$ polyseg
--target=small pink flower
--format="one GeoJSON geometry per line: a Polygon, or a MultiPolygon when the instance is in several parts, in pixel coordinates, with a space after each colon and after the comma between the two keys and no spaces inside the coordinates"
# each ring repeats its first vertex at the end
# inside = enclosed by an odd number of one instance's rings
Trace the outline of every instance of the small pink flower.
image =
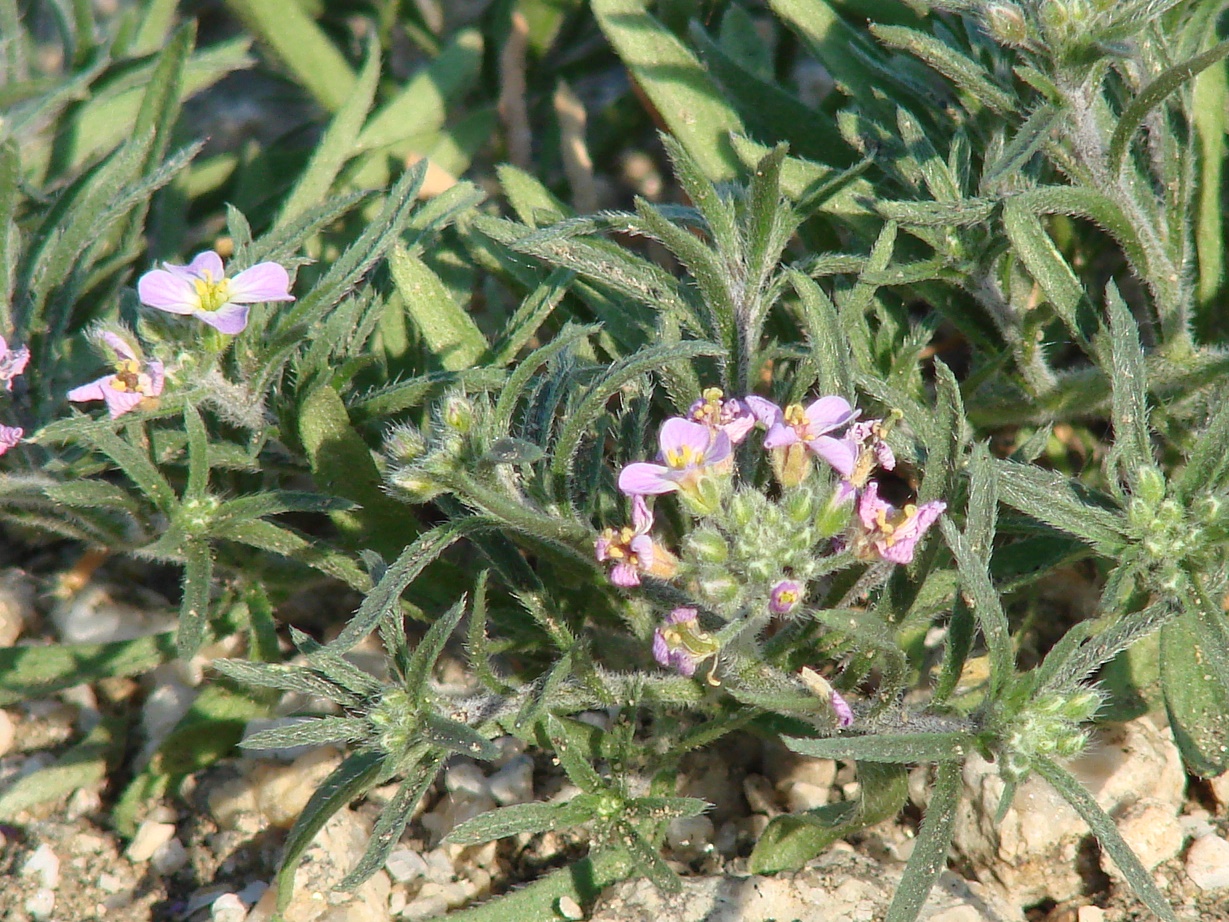
{"type": "Polygon", "coordinates": [[[805,592],[804,586],[796,580],[787,579],[779,582],[770,590],[769,605],[770,611],[775,614],[786,614],[793,610],[803,599],[805,592]]]}
{"type": "Polygon", "coordinates": [[[186,267],[164,262],[164,269],[156,269],[144,274],[138,282],[138,294],[143,304],[174,314],[195,316],[224,334],[237,334],[246,327],[249,309],[247,305],[254,303],[295,300],[289,292],[289,276],[285,268],[274,262],[262,262],[243,271],[231,279],[225,277],[221,258],[213,250],[199,253],[186,267]]]}
{"type": "Polygon", "coordinates": [[[652,644],[653,657],[660,665],[672,669],[687,677],[694,675],[699,664],[717,654],[719,646],[712,636],[700,629],[697,610],[689,607],[680,607],[672,610],[661,627],[656,628],[652,644]]]}
{"type": "Polygon", "coordinates": [[[862,534],[855,539],[855,551],[863,558],[877,556],[892,563],[905,564],[912,562],[917,543],[928,529],[947,508],[943,501],[932,501],[919,506],[910,503],[899,510],[878,497],[878,484],[872,480],[866,486],[858,501],[857,512],[862,528],[862,534]]]}
{"type": "Polygon", "coordinates": [[[688,410],[687,418],[707,426],[712,430],[725,432],[734,446],[742,442],[755,426],[756,418],[745,404],[737,399],[723,399],[723,392],[718,388],[709,388],[704,391],[701,399],[694,402],[688,410]]]}
{"type": "Polygon", "coordinates": [[[164,369],[162,363],[155,360],[142,361],[135,350],[122,338],[111,332],[103,332],[101,340],[115,352],[117,359],[115,363],[116,372],[74,389],[67,394],[67,398],[72,402],[105,401],[110,415],[114,419],[136,408],[146,401],[153,403],[162,392],[164,384],[164,369]]]}
{"type": "Polygon", "coordinates": [[[844,728],[851,726],[854,721],[854,716],[851,708],[845,699],[834,689],[830,692],[829,703],[837,718],[837,723],[839,727],[844,728]]]}
{"type": "Polygon", "coordinates": [[[20,442],[24,434],[24,430],[20,427],[12,427],[0,425],[0,457],[20,442]]]}
{"type": "Polygon", "coordinates": [[[15,349],[11,349],[4,337],[0,336],[0,380],[4,385],[4,389],[12,391],[12,380],[23,373],[30,359],[30,353],[28,348],[24,346],[15,349]]]}
{"type": "MultiPolygon", "coordinates": [[[[858,412],[850,407],[849,403],[839,396],[826,396],[818,399],[805,408],[798,404],[792,404],[778,411],[779,415],[770,411],[764,420],[768,425],[763,444],[766,449],[786,448],[801,442],[814,451],[815,441],[826,434],[851,422],[858,416],[858,412]]],[[[775,410],[775,405],[765,401],[775,410]]]]}
{"type": "Polygon", "coordinates": [[[731,458],[732,448],[729,436],[722,430],[713,431],[708,426],[685,419],[671,418],[664,423],[659,434],[660,457],[664,464],[639,462],[627,465],[619,474],[618,487],[626,495],[653,495],[679,490],[692,490],[703,476],[711,470],[721,471],[731,458]]]}
{"type": "Polygon", "coordinates": [[[812,450],[842,476],[842,494],[850,494],[863,488],[877,467],[890,471],[895,468],[895,456],[884,438],[883,420],[867,420],[853,423],[841,439],[823,436],[815,440],[812,450]]]}
{"type": "Polygon", "coordinates": [[[632,587],[640,584],[640,574],[644,573],[661,578],[673,576],[677,569],[677,559],[665,548],[658,547],[648,534],[653,524],[653,518],[643,496],[633,496],[632,501],[632,526],[619,529],[608,528],[603,531],[595,543],[595,557],[600,562],[615,561],[610,574],[611,582],[622,587],[632,587]]]}

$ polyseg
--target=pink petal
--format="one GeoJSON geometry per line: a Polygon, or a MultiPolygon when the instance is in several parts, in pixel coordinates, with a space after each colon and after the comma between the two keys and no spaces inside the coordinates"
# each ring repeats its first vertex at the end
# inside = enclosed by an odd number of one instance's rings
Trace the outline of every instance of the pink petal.
{"type": "Polygon", "coordinates": [[[216,282],[224,277],[224,271],[222,259],[215,251],[210,250],[199,253],[186,268],[186,271],[199,278],[207,278],[216,282]]]}
{"type": "Polygon", "coordinates": [[[108,375],[92,382],[75,388],[67,393],[67,399],[72,402],[85,402],[97,400],[104,400],[106,391],[104,385],[111,380],[112,376],[108,375]]]}
{"type": "Polygon", "coordinates": [[[730,438],[724,430],[719,430],[715,435],[711,435],[711,442],[704,455],[704,465],[717,465],[724,461],[731,456],[733,450],[730,438]]]}
{"type": "Polygon", "coordinates": [[[665,466],[643,462],[639,462],[625,466],[618,477],[618,489],[626,495],[652,495],[665,493],[678,489],[677,484],[664,475],[669,471],[665,466]]]}
{"type": "Polygon", "coordinates": [[[201,308],[200,298],[192,282],[169,271],[161,270],[153,270],[144,274],[138,281],[138,294],[141,302],[153,308],[176,314],[190,314],[201,308]]]}
{"type": "Polygon", "coordinates": [[[293,301],[294,297],[289,292],[290,279],[286,269],[276,262],[262,262],[238,274],[230,283],[229,300],[238,303],[256,303],[276,301],[293,301]]]}
{"type": "Polygon", "coordinates": [[[137,356],[131,345],[123,338],[113,332],[108,331],[104,331],[100,336],[101,341],[115,352],[119,358],[130,360],[136,360],[137,356]]]}
{"type": "Polygon", "coordinates": [[[165,376],[163,363],[156,360],[150,360],[147,364],[147,371],[151,380],[149,396],[157,396],[161,394],[164,386],[165,376]]]}
{"type": "Polygon", "coordinates": [[[659,436],[659,444],[664,457],[685,447],[690,448],[694,454],[705,455],[708,451],[712,437],[711,430],[705,425],[681,418],[675,417],[666,421],[662,426],[659,436]]]}
{"type": "Polygon", "coordinates": [[[637,586],[640,584],[640,579],[639,574],[635,567],[626,562],[621,562],[612,568],[610,575],[611,582],[615,585],[625,588],[637,586]]]}
{"type": "Polygon", "coordinates": [[[815,436],[831,431],[851,421],[857,417],[858,411],[853,410],[848,402],[839,396],[826,396],[810,404],[805,411],[811,433],[815,436]]]}
{"type": "Polygon", "coordinates": [[[4,454],[11,448],[18,444],[24,435],[24,430],[20,427],[12,427],[0,425],[0,455],[4,454]]]}
{"type": "Polygon", "coordinates": [[[653,517],[642,495],[634,495],[632,501],[632,521],[634,532],[638,535],[644,535],[650,530],[653,524],[653,517]]]}
{"type": "Polygon", "coordinates": [[[846,439],[837,439],[827,436],[822,436],[809,442],[808,447],[818,456],[825,461],[843,477],[849,477],[853,470],[860,452],[858,446],[846,439]]]}
{"type": "Polygon", "coordinates": [[[758,421],[770,426],[780,422],[784,416],[781,407],[770,401],[757,395],[749,395],[743,398],[744,403],[758,421]]]}
{"type": "Polygon", "coordinates": [[[114,419],[134,409],[145,399],[145,395],[138,392],[128,391],[120,391],[104,386],[103,398],[105,401],[111,418],[114,419]]]}
{"type": "Polygon", "coordinates": [[[763,444],[766,449],[773,449],[787,447],[797,443],[799,439],[797,432],[793,427],[777,422],[770,426],[765,436],[763,444]]]}
{"type": "Polygon", "coordinates": [[[246,305],[229,302],[216,311],[198,311],[194,313],[201,321],[225,334],[234,335],[246,328],[248,317],[249,309],[246,305]]]}

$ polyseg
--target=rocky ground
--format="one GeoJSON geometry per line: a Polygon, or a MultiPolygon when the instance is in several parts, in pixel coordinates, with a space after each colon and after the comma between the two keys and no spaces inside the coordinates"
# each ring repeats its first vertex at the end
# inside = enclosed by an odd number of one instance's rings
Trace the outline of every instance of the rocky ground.
{"type": "MultiPolygon", "coordinates": [[[[116,787],[141,755],[130,753],[120,773],[102,774],[66,798],[21,809],[0,825],[0,919],[21,922],[60,920],[262,922],[270,917],[274,895],[268,888],[285,833],[316,786],[342,756],[335,750],[319,748],[291,753],[248,753],[191,775],[177,792],[146,805],[135,837],[124,841],[108,825],[116,787]]],[[[695,757],[680,774],[680,791],[715,804],[706,816],[676,823],[668,837],[667,856],[685,879],[683,894],[665,898],[645,881],[630,880],[612,888],[592,907],[559,906],[559,917],[619,922],[774,920],[869,921],[882,918],[912,847],[916,823],[925,806],[927,768],[918,767],[911,777],[912,806],[895,820],[863,831],[795,874],[749,876],[746,859],[757,835],[774,815],[857,796],[857,782],[849,766],[802,758],[747,736],[695,757]]],[[[300,922],[350,922],[429,918],[488,897],[584,853],[583,837],[575,832],[529,836],[467,849],[438,842],[458,822],[498,805],[563,798],[574,793],[556,767],[507,737],[493,766],[457,758],[447,769],[384,868],[352,896],[331,889],[361,854],[380,804],[393,790],[381,789],[331,820],[306,856],[287,918],[300,922]]],[[[993,820],[1002,786],[993,767],[975,758],[965,769],[966,803],[959,818],[954,857],[922,916],[935,922],[1107,922],[1147,918],[1073,811],[1036,778],[1025,783],[1001,824],[993,820]]],[[[1192,919],[1229,921],[1229,775],[1204,783],[1187,778],[1163,722],[1149,717],[1101,730],[1073,769],[1110,813],[1178,910],[1192,919]]],[[[200,663],[164,666],[141,681],[115,680],[103,688],[78,687],[55,697],[17,704],[0,711],[0,795],[21,777],[48,766],[98,724],[118,700],[140,710],[140,735],[147,753],[190,703],[205,673],[200,663]]],[[[0,642],[38,641],[39,631],[68,636],[106,623],[132,625],[132,612],[116,612],[106,596],[74,595],[74,610],[40,620],[11,582],[0,602],[0,642]]]]}

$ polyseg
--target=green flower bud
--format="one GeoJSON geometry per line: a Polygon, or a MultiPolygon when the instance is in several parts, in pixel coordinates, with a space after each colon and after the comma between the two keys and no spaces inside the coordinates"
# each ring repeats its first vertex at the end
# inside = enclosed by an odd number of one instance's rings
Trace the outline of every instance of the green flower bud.
{"type": "Polygon", "coordinates": [[[1102,706],[1102,695],[1093,689],[1087,689],[1071,696],[1062,704],[1061,715],[1068,720],[1076,723],[1080,723],[1091,719],[1102,706]]]}
{"type": "Polygon", "coordinates": [[[814,513],[816,503],[814,493],[809,489],[800,489],[786,494],[782,502],[786,517],[794,524],[802,524],[810,520],[814,513]]]}
{"type": "Polygon", "coordinates": [[[1166,483],[1163,474],[1153,466],[1149,465],[1141,468],[1136,472],[1136,486],[1134,492],[1143,502],[1152,507],[1156,507],[1164,500],[1166,493],[1166,483]]]}
{"type": "Polygon", "coordinates": [[[726,541],[720,533],[713,529],[703,528],[692,532],[686,540],[688,551],[703,563],[722,564],[728,561],[730,549],[726,541]]]}
{"type": "Polygon", "coordinates": [[[420,465],[408,465],[392,472],[388,478],[388,483],[412,503],[425,503],[447,491],[420,465]]]}
{"type": "Polygon", "coordinates": [[[993,3],[986,7],[983,13],[985,27],[990,36],[1002,44],[1010,46],[1020,46],[1026,44],[1028,37],[1028,26],[1022,11],[1015,3],[993,3]]]}
{"type": "Polygon", "coordinates": [[[473,426],[474,416],[474,405],[469,399],[459,395],[453,395],[445,399],[442,410],[441,417],[443,423],[451,429],[462,434],[468,433],[473,426]]]}
{"type": "Polygon", "coordinates": [[[409,464],[421,458],[427,452],[427,444],[424,436],[416,427],[407,424],[397,426],[391,429],[385,438],[384,449],[385,456],[392,464],[409,464]]]}
{"type": "Polygon", "coordinates": [[[720,604],[732,602],[739,596],[741,589],[740,582],[728,575],[722,575],[709,578],[701,578],[697,584],[698,591],[706,600],[714,604],[720,604]]]}

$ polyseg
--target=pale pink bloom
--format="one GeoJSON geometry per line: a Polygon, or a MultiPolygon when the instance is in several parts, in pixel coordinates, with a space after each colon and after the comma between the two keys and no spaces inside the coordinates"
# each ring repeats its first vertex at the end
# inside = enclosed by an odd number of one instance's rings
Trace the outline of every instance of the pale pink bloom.
{"type": "Polygon", "coordinates": [[[848,402],[838,396],[824,396],[804,408],[799,404],[793,404],[781,409],[767,401],[762,401],[768,407],[761,406],[757,416],[768,425],[763,444],[766,449],[786,448],[801,442],[814,451],[816,440],[830,432],[852,422],[858,415],[858,411],[851,408],[848,402]]]}
{"type": "Polygon", "coordinates": [[[595,557],[600,562],[615,561],[610,577],[613,584],[623,587],[632,587],[640,584],[640,574],[652,570],[659,552],[648,533],[653,525],[653,518],[642,495],[632,499],[632,526],[619,529],[609,528],[604,530],[595,543],[595,557]]]}
{"type": "Polygon", "coordinates": [[[900,510],[878,497],[878,483],[872,480],[866,486],[858,500],[857,512],[863,532],[855,541],[855,549],[861,557],[877,556],[892,563],[905,564],[912,562],[917,543],[928,529],[947,508],[943,501],[932,501],[919,506],[909,503],[900,510]]]}
{"type": "Polygon", "coordinates": [[[688,410],[687,418],[707,426],[713,431],[722,430],[734,445],[741,443],[755,426],[756,418],[747,406],[741,401],[735,398],[725,399],[720,388],[709,388],[704,391],[701,399],[694,402],[688,410]]]}
{"type": "Polygon", "coordinates": [[[699,664],[717,654],[719,646],[712,636],[700,629],[697,610],[689,607],[680,607],[672,610],[661,627],[655,630],[652,646],[653,658],[662,666],[672,669],[687,677],[694,675],[699,664]]]}
{"type": "Polygon", "coordinates": [[[142,361],[135,350],[122,338],[112,332],[103,332],[101,340],[116,353],[115,373],[76,388],[67,394],[67,398],[72,402],[105,401],[110,415],[114,419],[136,408],[147,400],[152,401],[162,393],[164,382],[164,369],[162,363],[155,360],[142,361]]]}
{"type": "Polygon", "coordinates": [[[834,689],[830,692],[829,702],[837,718],[837,723],[839,727],[844,728],[851,726],[854,721],[854,716],[851,708],[845,699],[834,689]]]}
{"type": "Polygon", "coordinates": [[[618,486],[623,493],[631,496],[660,494],[673,491],[691,489],[710,469],[723,470],[732,455],[731,441],[724,431],[711,429],[705,425],[681,418],[671,418],[664,423],[659,434],[660,457],[664,464],[638,462],[625,466],[619,475],[618,486]]]}
{"type": "Polygon", "coordinates": [[[0,382],[3,382],[4,388],[11,391],[12,387],[12,380],[23,373],[30,359],[30,353],[28,348],[24,346],[14,349],[10,348],[4,337],[0,336],[0,382]]]}
{"type": "Polygon", "coordinates": [[[24,430],[20,427],[12,427],[0,425],[0,457],[20,442],[24,434],[24,430]]]}
{"type": "Polygon", "coordinates": [[[285,268],[274,262],[262,262],[229,279],[225,277],[222,260],[216,252],[206,251],[199,254],[186,267],[164,262],[164,268],[145,273],[138,281],[138,293],[142,303],[166,312],[183,315],[192,315],[225,334],[237,334],[246,327],[249,309],[247,305],[254,303],[295,300],[289,292],[290,279],[285,268]]]}
{"type": "Polygon", "coordinates": [[[804,586],[796,580],[787,579],[779,582],[770,590],[769,605],[770,611],[775,614],[786,614],[793,610],[803,599],[805,592],[804,586]]]}

